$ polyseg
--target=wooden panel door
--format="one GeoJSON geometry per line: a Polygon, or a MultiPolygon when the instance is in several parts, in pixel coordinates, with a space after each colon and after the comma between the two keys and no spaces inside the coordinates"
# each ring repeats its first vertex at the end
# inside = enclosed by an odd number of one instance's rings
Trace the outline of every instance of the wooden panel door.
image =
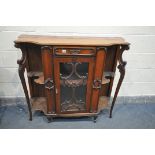
{"type": "Polygon", "coordinates": [[[55,82],[56,100],[56,112],[59,113],[75,113],[86,112],[90,112],[91,97],[92,91],[93,72],[94,66],[94,58],[92,57],[86,58],[88,57],[68,57],[64,58],[60,57],[56,57],[54,60],[54,78],[55,82]]]}

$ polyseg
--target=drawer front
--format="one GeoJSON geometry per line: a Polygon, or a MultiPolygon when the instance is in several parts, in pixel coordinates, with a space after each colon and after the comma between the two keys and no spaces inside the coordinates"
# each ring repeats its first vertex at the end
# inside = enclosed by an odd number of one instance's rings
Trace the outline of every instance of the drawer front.
{"type": "Polygon", "coordinates": [[[94,56],[96,53],[96,49],[94,48],[89,47],[91,48],[88,47],[87,48],[85,47],[77,47],[79,48],[75,47],[55,47],[54,50],[55,55],[59,56],[64,55],[62,56],[66,55],[70,55],[70,56],[74,55],[83,56],[94,56]]]}

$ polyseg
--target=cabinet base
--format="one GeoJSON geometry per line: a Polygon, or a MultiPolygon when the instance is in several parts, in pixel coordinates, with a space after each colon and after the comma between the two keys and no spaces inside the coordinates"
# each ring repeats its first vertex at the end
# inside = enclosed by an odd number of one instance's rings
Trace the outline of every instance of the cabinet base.
{"type": "Polygon", "coordinates": [[[98,109],[98,111],[94,113],[92,112],[88,113],[87,112],[71,113],[64,113],[66,114],[62,113],[58,114],[59,113],[48,113],[47,110],[47,103],[46,98],[42,97],[38,97],[34,98],[31,99],[32,110],[35,111],[42,111],[47,118],[49,123],[50,122],[52,121],[54,117],[85,117],[85,116],[89,117],[93,117],[93,121],[96,122],[97,117],[101,111],[107,107],[109,102],[109,100],[110,98],[103,96],[101,96],[99,100],[98,109]]]}

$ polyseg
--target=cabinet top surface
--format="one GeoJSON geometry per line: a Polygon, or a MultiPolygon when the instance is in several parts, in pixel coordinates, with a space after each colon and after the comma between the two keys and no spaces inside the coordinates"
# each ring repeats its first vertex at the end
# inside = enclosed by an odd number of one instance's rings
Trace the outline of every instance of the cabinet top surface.
{"type": "Polygon", "coordinates": [[[52,36],[34,35],[20,35],[15,41],[15,43],[32,43],[40,45],[81,45],[98,46],[103,46],[120,45],[128,45],[130,44],[123,39],[124,38],[118,37],[85,37],[65,36],[52,36]]]}

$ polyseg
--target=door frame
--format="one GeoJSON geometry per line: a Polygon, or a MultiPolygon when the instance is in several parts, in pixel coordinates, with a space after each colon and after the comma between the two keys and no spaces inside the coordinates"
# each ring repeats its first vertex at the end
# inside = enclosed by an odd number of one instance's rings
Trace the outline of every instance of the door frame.
{"type": "Polygon", "coordinates": [[[65,113],[75,113],[88,112],[88,113],[90,112],[91,104],[92,87],[93,79],[93,75],[95,63],[95,58],[93,57],[81,57],[75,56],[77,57],[55,57],[54,60],[54,74],[55,88],[56,96],[55,94],[56,109],[56,113],[60,114],[65,113]],[[89,64],[88,71],[87,87],[86,92],[86,111],[69,111],[63,112],[61,111],[60,94],[61,90],[60,89],[60,63],[64,63],[62,62],[82,62],[80,63],[87,62],[89,64]]]}

